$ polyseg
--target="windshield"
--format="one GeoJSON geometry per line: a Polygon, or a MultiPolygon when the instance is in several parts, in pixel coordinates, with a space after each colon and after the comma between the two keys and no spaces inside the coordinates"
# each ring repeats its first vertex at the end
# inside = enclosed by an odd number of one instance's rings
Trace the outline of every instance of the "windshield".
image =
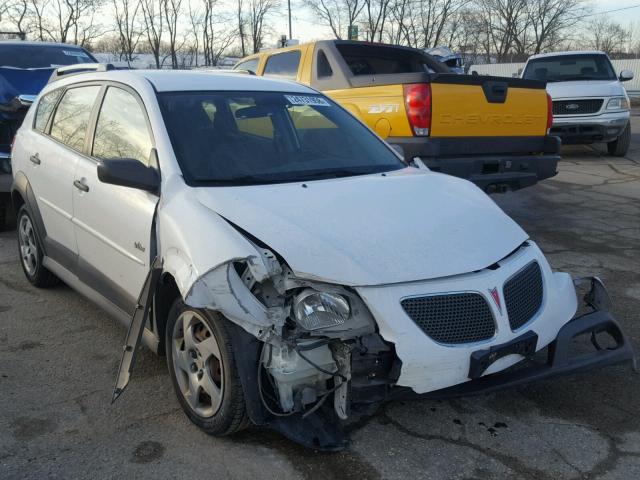
{"type": "Polygon", "coordinates": [[[537,59],[529,61],[523,74],[523,78],[539,80],[550,82],[556,82],[580,80],[616,80],[615,73],[609,59],[605,55],[599,54],[589,55],[582,54],[576,55],[557,56],[537,59]]]}
{"type": "Polygon", "coordinates": [[[89,53],[82,49],[77,47],[41,44],[37,45],[29,44],[22,45],[18,44],[8,44],[2,45],[0,42],[0,66],[6,66],[18,68],[46,68],[83,63],[94,63],[96,61],[89,53]]]}
{"type": "Polygon", "coordinates": [[[158,94],[163,115],[175,153],[181,166],[185,180],[190,184],[208,184],[235,185],[300,181],[385,172],[403,168],[404,164],[383,142],[344,110],[322,95],[292,94],[277,92],[213,92],[175,92],[158,94]]]}

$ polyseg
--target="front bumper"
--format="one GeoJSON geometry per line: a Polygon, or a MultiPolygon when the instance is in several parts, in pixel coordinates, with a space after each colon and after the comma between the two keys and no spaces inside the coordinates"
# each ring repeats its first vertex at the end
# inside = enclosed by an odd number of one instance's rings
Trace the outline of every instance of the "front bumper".
{"type": "Polygon", "coordinates": [[[410,160],[416,157],[420,158],[431,170],[467,179],[489,193],[497,191],[515,190],[533,185],[539,181],[555,176],[557,172],[557,164],[559,160],[560,140],[554,136],[541,137],[449,137],[438,138],[424,137],[389,137],[386,142],[403,147],[405,159],[410,160]]]}
{"type": "Polygon", "coordinates": [[[440,279],[438,283],[424,282],[377,288],[367,287],[358,289],[377,321],[380,334],[386,341],[393,343],[402,366],[395,385],[416,395],[428,394],[437,396],[456,392],[467,393],[523,383],[555,375],[634,359],[633,351],[626,337],[608,311],[606,290],[596,278],[591,281],[591,289],[585,300],[594,312],[576,317],[578,305],[574,282],[567,273],[553,273],[537,246],[529,241],[527,245],[498,263],[499,268],[447,279],[440,279]],[[492,309],[497,326],[495,337],[485,341],[452,345],[440,344],[428,336],[401,310],[398,300],[408,296],[420,296],[453,292],[476,292],[484,295],[492,309]],[[502,287],[505,281],[533,260],[537,261],[541,269],[544,288],[542,306],[536,315],[515,331],[510,328],[508,313],[491,300],[490,291],[497,288],[503,298],[502,287]],[[606,332],[615,340],[616,346],[611,350],[599,350],[589,355],[573,358],[569,356],[569,344],[576,335],[606,332]],[[528,361],[535,362],[546,349],[548,356],[547,363],[522,370],[528,361]]]}
{"type": "Polygon", "coordinates": [[[553,125],[550,130],[550,134],[560,137],[563,145],[578,144],[585,144],[601,142],[607,143],[616,139],[623,131],[629,122],[630,117],[629,112],[618,112],[614,113],[607,113],[590,117],[586,116],[570,116],[554,117],[553,125]]]}

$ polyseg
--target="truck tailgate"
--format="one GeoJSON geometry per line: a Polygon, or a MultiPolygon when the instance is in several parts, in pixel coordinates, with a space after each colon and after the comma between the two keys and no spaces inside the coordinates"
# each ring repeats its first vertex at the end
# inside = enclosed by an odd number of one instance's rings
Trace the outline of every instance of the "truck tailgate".
{"type": "Polygon", "coordinates": [[[545,82],[498,77],[445,74],[438,74],[431,77],[432,106],[431,137],[481,137],[544,136],[547,132],[547,107],[545,82]]]}

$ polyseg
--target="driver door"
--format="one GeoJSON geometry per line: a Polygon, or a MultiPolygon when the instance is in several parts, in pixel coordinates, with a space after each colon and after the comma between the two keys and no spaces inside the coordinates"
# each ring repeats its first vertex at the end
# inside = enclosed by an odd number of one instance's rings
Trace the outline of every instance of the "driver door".
{"type": "Polygon", "coordinates": [[[103,159],[135,159],[147,165],[154,142],[143,102],[133,90],[123,87],[109,85],[104,88],[102,102],[96,118],[95,129],[88,156],[80,159],[76,171],[73,198],[74,220],[79,256],[79,276],[82,281],[100,293],[128,314],[132,313],[150,267],[152,251],[152,228],[158,196],[142,190],[102,183],[97,176],[97,165],[103,159]]]}

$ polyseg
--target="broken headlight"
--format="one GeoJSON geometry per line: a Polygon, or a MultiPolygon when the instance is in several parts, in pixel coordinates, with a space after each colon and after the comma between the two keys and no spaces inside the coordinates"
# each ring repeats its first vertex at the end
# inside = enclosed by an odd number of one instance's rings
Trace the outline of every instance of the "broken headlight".
{"type": "Polygon", "coordinates": [[[310,331],[342,325],[350,316],[350,308],[347,299],[341,295],[319,291],[311,289],[307,289],[302,292],[294,299],[293,308],[294,318],[299,325],[306,330],[310,331]]]}

